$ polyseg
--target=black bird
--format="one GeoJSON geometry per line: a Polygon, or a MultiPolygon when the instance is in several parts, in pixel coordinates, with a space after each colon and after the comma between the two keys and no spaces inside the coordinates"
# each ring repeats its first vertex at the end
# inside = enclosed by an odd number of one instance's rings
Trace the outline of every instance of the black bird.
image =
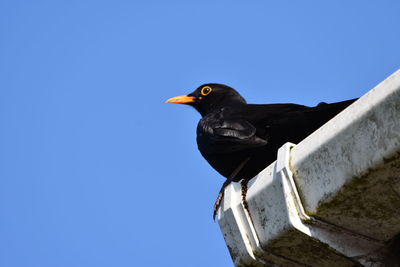
{"type": "Polygon", "coordinates": [[[186,104],[192,106],[200,113],[202,117],[197,126],[197,139],[198,149],[211,166],[227,179],[222,187],[214,208],[214,218],[222,197],[225,186],[233,181],[237,182],[243,179],[245,183],[273,162],[276,158],[278,148],[287,142],[298,143],[356,100],[356,99],[331,104],[321,103],[314,107],[309,107],[296,104],[247,104],[245,100],[237,91],[230,87],[222,84],[211,83],[200,86],[193,92],[187,95],[170,98],[166,102],[171,103],[186,104]]]}

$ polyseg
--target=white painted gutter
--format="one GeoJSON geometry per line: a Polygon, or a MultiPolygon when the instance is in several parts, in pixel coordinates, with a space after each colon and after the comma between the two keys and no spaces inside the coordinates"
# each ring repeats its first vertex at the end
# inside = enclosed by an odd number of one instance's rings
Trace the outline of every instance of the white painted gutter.
{"type": "Polygon", "coordinates": [[[250,181],[248,185],[247,201],[249,206],[248,211],[244,209],[241,199],[240,185],[234,183],[228,186],[218,215],[218,221],[235,266],[383,266],[389,249],[388,242],[400,232],[400,69],[297,145],[287,144],[278,151],[277,160],[250,181]]]}

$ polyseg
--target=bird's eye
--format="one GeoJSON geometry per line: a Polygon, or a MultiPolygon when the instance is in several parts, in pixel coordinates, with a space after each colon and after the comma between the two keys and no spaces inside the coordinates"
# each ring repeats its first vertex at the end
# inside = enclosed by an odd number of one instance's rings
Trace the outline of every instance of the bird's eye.
{"type": "Polygon", "coordinates": [[[206,96],[211,93],[212,89],[212,88],[208,86],[204,86],[201,90],[201,94],[204,96],[206,96]]]}

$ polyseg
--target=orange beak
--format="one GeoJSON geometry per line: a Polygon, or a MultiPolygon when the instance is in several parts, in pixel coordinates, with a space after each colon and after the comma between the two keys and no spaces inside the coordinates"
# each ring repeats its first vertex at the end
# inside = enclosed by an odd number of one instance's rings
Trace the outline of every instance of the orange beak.
{"type": "Polygon", "coordinates": [[[195,101],[196,98],[192,96],[176,96],[178,97],[174,97],[167,100],[166,103],[170,103],[185,104],[196,102],[195,101]]]}

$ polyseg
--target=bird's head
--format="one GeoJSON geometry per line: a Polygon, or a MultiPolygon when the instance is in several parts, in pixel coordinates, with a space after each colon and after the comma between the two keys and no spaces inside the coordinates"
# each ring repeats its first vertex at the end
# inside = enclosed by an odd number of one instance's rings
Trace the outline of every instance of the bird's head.
{"type": "Polygon", "coordinates": [[[194,92],[184,96],[179,96],[168,99],[166,102],[169,103],[186,104],[192,106],[203,116],[212,111],[216,109],[221,108],[226,106],[230,106],[246,104],[245,100],[237,91],[230,87],[225,85],[213,83],[210,83],[199,86],[194,92]]]}

